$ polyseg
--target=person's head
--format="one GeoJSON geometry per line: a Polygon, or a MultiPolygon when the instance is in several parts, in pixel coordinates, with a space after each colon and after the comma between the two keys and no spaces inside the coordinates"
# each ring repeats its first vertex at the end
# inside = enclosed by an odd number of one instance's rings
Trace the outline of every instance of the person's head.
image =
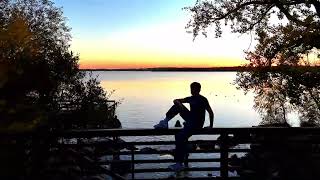
{"type": "Polygon", "coordinates": [[[201,88],[201,87],[200,83],[196,82],[192,82],[194,83],[191,83],[190,87],[191,91],[191,94],[194,95],[199,95],[201,88]]]}

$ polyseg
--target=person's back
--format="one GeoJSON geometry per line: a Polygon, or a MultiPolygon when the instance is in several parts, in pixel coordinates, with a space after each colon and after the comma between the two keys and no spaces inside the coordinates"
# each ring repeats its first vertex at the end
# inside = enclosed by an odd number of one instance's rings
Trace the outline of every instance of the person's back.
{"type": "Polygon", "coordinates": [[[194,127],[195,128],[202,128],[204,124],[205,118],[205,114],[206,110],[209,106],[209,104],[207,98],[199,94],[197,95],[195,95],[185,98],[186,102],[190,104],[190,116],[191,114],[190,121],[190,125],[194,127]]]}

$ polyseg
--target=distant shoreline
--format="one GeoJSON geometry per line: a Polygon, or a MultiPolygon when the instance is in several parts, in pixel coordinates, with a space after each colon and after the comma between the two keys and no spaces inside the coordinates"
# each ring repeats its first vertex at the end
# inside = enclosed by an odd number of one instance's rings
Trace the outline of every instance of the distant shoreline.
{"type": "MultiPolygon", "coordinates": [[[[233,66],[235,67],[216,67],[202,68],[198,68],[180,67],[182,68],[170,67],[150,68],[138,68],[118,69],[79,69],[82,71],[141,71],[162,72],[228,72],[241,71],[239,72],[248,71],[252,71],[257,69],[250,67],[237,66],[233,66]]],[[[269,68],[271,67],[257,68],[261,70],[274,71],[282,71],[289,68],[297,69],[302,70],[315,70],[319,71],[320,70],[320,66],[276,66],[269,68]]]]}
{"type": "Polygon", "coordinates": [[[220,67],[202,68],[183,68],[185,67],[179,68],[172,67],[156,68],[139,68],[121,69],[80,69],[83,71],[163,71],[167,72],[170,71],[174,72],[185,71],[189,71],[200,72],[205,71],[203,72],[214,71],[244,71],[249,69],[244,67],[240,67],[236,66],[238,67],[220,67]]]}

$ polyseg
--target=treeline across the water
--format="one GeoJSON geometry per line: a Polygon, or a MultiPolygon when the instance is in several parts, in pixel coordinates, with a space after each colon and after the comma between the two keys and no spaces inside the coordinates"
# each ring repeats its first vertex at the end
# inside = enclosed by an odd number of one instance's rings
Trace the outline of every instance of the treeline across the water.
{"type": "Polygon", "coordinates": [[[197,68],[189,67],[164,67],[146,68],[136,68],[118,69],[82,69],[80,70],[87,71],[240,71],[247,70],[247,68],[245,67],[239,66],[236,66],[232,67],[201,67],[197,68]]]}
{"type": "Polygon", "coordinates": [[[281,71],[284,69],[291,68],[297,70],[309,70],[307,71],[314,70],[320,70],[320,66],[279,66],[263,67],[255,68],[257,67],[237,66],[233,66],[231,67],[201,67],[197,68],[189,67],[165,67],[145,68],[136,68],[116,69],[100,69],[102,68],[96,69],[80,69],[83,71],[178,71],[227,71],[251,71],[265,69],[263,70],[274,71],[281,71]]]}

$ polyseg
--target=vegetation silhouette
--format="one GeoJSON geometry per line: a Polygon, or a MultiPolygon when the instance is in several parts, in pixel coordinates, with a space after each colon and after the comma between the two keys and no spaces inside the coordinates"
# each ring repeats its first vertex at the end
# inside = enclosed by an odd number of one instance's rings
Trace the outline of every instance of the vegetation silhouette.
{"type": "MultiPolygon", "coordinates": [[[[186,27],[196,38],[200,33],[207,37],[207,29],[213,25],[216,37],[222,37],[221,23],[230,26],[232,33],[249,34],[254,34],[257,44],[253,51],[245,51],[248,64],[243,66],[251,70],[237,73],[235,84],[246,92],[251,91],[255,92],[254,106],[262,117],[261,126],[275,126],[290,127],[287,116],[291,112],[298,112],[301,126],[320,126],[320,73],[319,69],[320,27],[320,2],[316,0],[260,0],[256,1],[246,0],[227,0],[215,1],[199,0],[194,6],[183,8],[190,12],[192,16],[186,27]]],[[[255,140],[263,139],[270,143],[263,142],[251,144],[251,151],[240,159],[234,157],[232,162],[240,165],[241,169],[238,171],[243,179],[319,179],[320,175],[317,171],[319,165],[318,150],[314,150],[319,145],[308,142],[309,134],[295,136],[284,134],[280,136],[273,136],[269,134],[258,134],[254,136],[255,140]],[[292,139],[302,139],[302,143],[292,143],[292,139]]]]}
{"type": "MultiPolygon", "coordinates": [[[[259,179],[274,179],[272,180],[281,179],[301,179],[312,180],[319,179],[320,175],[318,168],[320,166],[319,151],[319,134],[315,135],[306,131],[302,134],[297,133],[293,131],[289,132],[290,128],[278,129],[281,130],[276,132],[269,131],[253,133],[246,138],[250,137],[253,142],[250,146],[250,152],[239,158],[235,153],[231,157],[229,163],[230,167],[239,167],[235,169],[242,179],[250,180],[259,179]]],[[[240,139],[235,137],[232,139],[240,139]]]]}
{"type": "Polygon", "coordinates": [[[230,27],[233,33],[254,33],[257,43],[253,51],[246,51],[246,59],[250,62],[245,67],[251,71],[242,71],[237,74],[236,84],[242,89],[246,91],[253,91],[257,94],[255,98],[255,108],[261,113],[263,120],[263,124],[269,123],[284,123],[288,121],[288,114],[294,110],[298,112],[300,116],[301,125],[306,126],[319,125],[320,110],[319,105],[320,99],[319,86],[320,72],[318,67],[319,63],[320,33],[320,2],[315,0],[308,1],[302,0],[288,0],[284,1],[280,0],[263,0],[255,1],[245,0],[241,1],[225,0],[214,2],[204,0],[197,2],[194,6],[184,8],[192,14],[192,18],[186,27],[196,37],[201,33],[206,36],[208,27],[214,25],[216,38],[222,36],[221,23],[230,27]],[[309,61],[312,56],[315,61],[309,61]]]}
{"type": "Polygon", "coordinates": [[[247,71],[252,69],[240,66],[232,66],[230,67],[202,67],[198,68],[186,67],[163,67],[145,68],[127,69],[80,69],[83,71],[191,71],[191,72],[195,71],[199,71],[201,72],[206,71],[210,72],[211,71],[247,71]]]}
{"type": "MultiPolygon", "coordinates": [[[[0,34],[1,36],[0,64],[1,72],[1,114],[3,118],[1,128],[8,128],[8,130],[18,130],[18,127],[31,129],[41,125],[50,125],[49,129],[53,129],[60,125],[54,125],[56,116],[61,114],[61,102],[68,102],[79,105],[73,108],[74,111],[88,109],[90,105],[103,106],[109,107],[107,95],[94,77],[85,78],[85,72],[79,71],[78,63],[79,57],[69,50],[71,37],[70,32],[70,28],[66,26],[65,19],[62,15],[62,10],[53,6],[53,3],[49,1],[31,1],[29,0],[19,1],[10,0],[1,2],[0,16],[1,26],[0,34]]],[[[105,113],[112,113],[107,111],[107,108],[105,113]]],[[[81,123],[91,123],[89,121],[81,123]]]]}
{"type": "Polygon", "coordinates": [[[58,178],[73,179],[77,173],[69,176],[67,172],[62,172],[48,166],[47,159],[66,160],[62,155],[69,152],[70,158],[77,158],[76,156],[71,157],[70,153],[77,154],[77,152],[52,150],[50,146],[58,140],[48,138],[50,132],[67,129],[100,128],[120,128],[121,124],[114,114],[117,102],[111,105],[108,99],[110,94],[104,91],[95,77],[86,76],[85,72],[80,71],[78,66],[79,56],[69,51],[71,35],[61,8],[57,8],[51,0],[1,0],[0,5],[0,128],[0,133],[25,132],[36,132],[33,137],[28,136],[17,138],[10,136],[0,136],[0,179],[43,179],[58,178]],[[42,175],[51,176],[46,174],[44,168],[51,168],[52,177],[40,178],[42,175]]]}

